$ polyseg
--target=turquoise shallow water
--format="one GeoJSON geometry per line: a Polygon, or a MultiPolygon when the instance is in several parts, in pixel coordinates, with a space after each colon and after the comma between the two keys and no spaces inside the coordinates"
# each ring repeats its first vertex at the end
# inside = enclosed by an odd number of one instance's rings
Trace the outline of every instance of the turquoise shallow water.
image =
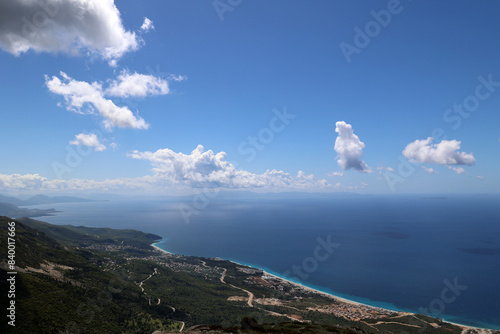
{"type": "Polygon", "coordinates": [[[211,200],[208,206],[190,216],[189,224],[184,219],[178,205],[193,206],[191,199],[122,200],[106,202],[58,204],[38,207],[53,207],[62,211],[55,216],[41,219],[56,224],[72,224],[121,228],[133,228],[161,235],[164,239],[158,246],[173,253],[222,258],[257,267],[277,275],[338,296],[378,307],[422,313],[471,326],[500,329],[500,290],[497,286],[500,274],[500,196],[449,196],[445,199],[429,199],[418,196],[371,196],[279,198],[275,196],[251,198],[221,197],[211,200]],[[329,242],[328,250],[321,246],[329,242]]]}

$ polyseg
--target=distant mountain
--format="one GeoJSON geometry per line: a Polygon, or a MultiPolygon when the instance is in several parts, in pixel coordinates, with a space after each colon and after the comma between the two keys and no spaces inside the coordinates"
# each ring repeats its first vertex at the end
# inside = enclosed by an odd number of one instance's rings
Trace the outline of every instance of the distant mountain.
{"type": "Polygon", "coordinates": [[[16,205],[23,205],[24,201],[15,197],[0,195],[0,202],[2,203],[6,203],[16,205]]]}
{"type": "Polygon", "coordinates": [[[0,216],[7,216],[16,218],[23,217],[38,217],[51,215],[57,211],[54,209],[48,209],[44,210],[40,209],[32,209],[20,208],[15,205],[8,203],[0,203],[0,216]]]}
{"type": "Polygon", "coordinates": [[[18,206],[29,206],[43,204],[65,203],[74,202],[90,202],[91,200],[75,197],[65,196],[59,196],[51,197],[39,194],[31,197],[25,200],[10,196],[0,195],[0,216],[7,216],[15,218],[26,217],[38,217],[51,215],[53,213],[58,212],[54,209],[35,209],[21,208],[18,206]]]}
{"type": "Polygon", "coordinates": [[[28,198],[24,200],[14,197],[10,196],[0,195],[0,203],[6,203],[11,204],[17,206],[27,206],[45,204],[65,203],[76,202],[92,202],[96,200],[91,200],[77,197],[67,196],[56,196],[52,197],[40,194],[28,198]]]}
{"type": "Polygon", "coordinates": [[[32,205],[49,204],[59,203],[82,202],[91,202],[94,200],[90,200],[77,197],[65,196],[57,196],[51,197],[44,195],[39,194],[32,197],[24,201],[22,205],[28,206],[32,205]]]}
{"type": "Polygon", "coordinates": [[[31,197],[25,200],[24,201],[23,205],[32,205],[47,204],[51,204],[53,203],[53,199],[51,197],[39,194],[31,197]]]}

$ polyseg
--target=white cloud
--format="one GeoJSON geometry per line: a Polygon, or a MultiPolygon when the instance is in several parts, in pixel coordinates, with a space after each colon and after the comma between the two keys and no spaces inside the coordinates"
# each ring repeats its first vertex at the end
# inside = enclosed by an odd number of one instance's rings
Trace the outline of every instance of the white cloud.
{"type": "Polygon", "coordinates": [[[47,179],[37,174],[24,174],[26,175],[14,174],[10,175],[0,174],[0,189],[10,189],[23,190],[38,189],[42,188],[47,179]]]}
{"type": "Polygon", "coordinates": [[[113,80],[105,91],[105,94],[109,96],[126,97],[143,97],[157,95],[167,95],[169,92],[168,82],[161,78],[156,77],[152,75],[147,75],[135,73],[131,74],[124,72],[118,76],[118,80],[113,80]]]}
{"type": "Polygon", "coordinates": [[[153,169],[155,179],[195,188],[207,186],[229,188],[310,188],[324,188],[333,187],[325,180],[318,180],[311,174],[307,175],[303,171],[299,171],[296,178],[283,171],[273,170],[268,170],[262,174],[256,174],[241,170],[237,170],[235,166],[227,161],[225,152],[214,153],[212,150],[205,151],[203,146],[199,146],[189,154],[178,153],[168,149],[161,149],[155,152],[144,152],[134,151],[128,155],[135,159],[147,160],[151,162],[154,168],[153,169]]]}
{"type": "MultiPolygon", "coordinates": [[[[167,80],[151,75],[147,75],[135,73],[131,74],[126,71],[122,71],[117,78],[106,82],[108,86],[104,88],[102,82],[94,82],[78,81],[70,77],[65,72],[60,72],[61,78],[54,76],[51,77],[45,76],[45,83],[48,89],[53,93],[63,96],[66,102],[66,108],[71,111],[83,114],[95,114],[96,110],[104,119],[104,125],[108,130],[114,127],[144,129],[150,127],[142,118],[135,114],[126,106],[118,106],[108,97],[115,98],[140,98],[158,95],[166,95],[170,92],[167,80]]],[[[186,77],[169,75],[169,79],[177,81],[182,81],[186,77]]]]}
{"type": "Polygon", "coordinates": [[[145,32],[150,30],[154,30],[155,28],[153,22],[149,18],[145,17],[144,20],[144,21],[140,29],[140,30],[145,32]]]}
{"type": "Polygon", "coordinates": [[[90,83],[83,81],[78,81],[71,78],[61,71],[62,80],[54,75],[51,79],[46,75],[46,85],[51,92],[63,96],[66,102],[68,110],[80,113],[94,113],[94,108],[105,119],[103,123],[108,130],[114,127],[127,128],[146,129],[150,126],[140,117],[135,115],[126,107],[120,107],[116,105],[110,100],[105,98],[101,84],[96,82],[90,83]]]}
{"type": "Polygon", "coordinates": [[[472,153],[459,152],[461,142],[456,140],[443,140],[439,143],[435,144],[431,142],[434,140],[430,137],[424,140],[417,140],[407,145],[402,154],[409,160],[420,163],[430,163],[444,165],[474,165],[475,159],[472,153]]]}
{"type": "Polygon", "coordinates": [[[338,159],[337,162],[342,169],[347,170],[352,168],[362,172],[366,172],[370,173],[371,171],[370,167],[365,162],[361,160],[365,145],[353,131],[352,126],[343,121],[336,122],[336,127],[335,131],[339,134],[336,139],[334,148],[338,155],[338,159]]]}
{"type": "Polygon", "coordinates": [[[440,174],[437,171],[432,168],[429,168],[425,166],[421,166],[422,169],[426,172],[430,174],[440,174]]]}
{"type": "Polygon", "coordinates": [[[142,42],[135,33],[125,30],[120,17],[120,13],[112,0],[69,0],[65,1],[57,0],[18,0],[16,1],[0,1],[0,48],[17,56],[30,50],[54,53],[61,52],[72,54],[86,53],[97,56],[109,61],[115,61],[128,52],[137,50],[142,42]]]}
{"type": "Polygon", "coordinates": [[[484,179],[484,176],[482,176],[478,175],[478,176],[475,177],[479,179],[484,179]]]}
{"type": "Polygon", "coordinates": [[[183,75],[175,75],[171,74],[168,76],[168,80],[171,80],[179,82],[182,81],[187,80],[187,76],[183,75]]]}
{"type": "Polygon", "coordinates": [[[96,151],[104,151],[107,147],[101,143],[100,142],[97,135],[95,133],[85,134],[82,133],[75,136],[75,140],[71,141],[70,142],[71,145],[79,145],[93,147],[95,152],[96,151]]]}
{"type": "MultiPolygon", "coordinates": [[[[211,150],[205,151],[204,147],[200,145],[189,154],[178,153],[168,149],[162,149],[155,152],[144,152],[134,151],[128,155],[132,158],[149,161],[153,167],[153,174],[134,178],[128,178],[108,179],[101,181],[78,179],[64,180],[58,179],[50,180],[37,174],[30,174],[22,175],[16,174],[10,175],[0,174],[0,192],[13,190],[26,191],[138,191],[150,193],[161,193],[179,190],[183,191],[199,188],[242,189],[258,189],[266,191],[291,191],[296,190],[327,191],[360,189],[360,186],[336,184],[330,184],[324,179],[318,179],[312,174],[308,174],[300,170],[295,176],[280,170],[268,170],[261,174],[257,174],[243,170],[239,170],[225,159],[226,155],[224,152],[215,153],[211,150]]],[[[363,183],[361,187],[367,186],[363,183]]]]}
{"type": "Polygon", "coordinates": [[[0,174],[0,191],[10,191],[14,190],[21,191],[94,191],[100,192],[117,191],[142,191],[150,194],[168,192],[179,190],[187,190],[195,188],[210,187],[225,189],[250,188],[274,191],[307,190],[340,190],[355,189],[359,187],[344,186],[339,183],[333,185],[324,180],[318,180],[310,175],[299,175],[293,177],[283,171],[269,170],[262,174],[254,174],[243,171],[240,179],[241,183],[235,182],[230,184],[218,182],[201,182],[186,180],[174,182],[160,175],[150,175],[134,178],[107,179],[102,181],[79,179],[64,180],[58,179],[50,180],[37,174],[14,175],[0,174]]]}
{"type": "Polygon", "coordinates": [[[342,172],[330,172],[332,173],[328,173],[327,176],[332,176],[330,177],[336,176],[340,176],[340,177],[344,175],[344,173],[342,172]]]}
{"type": "Polygon", "coordinates": [[[467,175],[467,173],[463,167],[458,167],[448,166],[449,169],[454,171],[458,174],[463,174],[467,175]]]}
{"type": "MultiPolygon", "coordinates": [[[[65,180],[58,179],[50,180],[37,174],[18,175],[0,175],[0,191],[18,190],[41,191],[141,191],[149,193],[157,193],[204,188],[237,189],[258,189],[266,191],[291,191],[295,190],[324,191],[346,190],[359,189],[361,186],[343,185],[339,183],[331,184],[324,179],[317,179],[314,175],[299,171],[295,176],[280,170],[268,170],[261,174],[257,174],[242,170],[237,170],[235,166],[225,160],[226,155],[223,151],[216,154],[212,150],[205,151],[204,147],[200,145],[189,154],[177,153],[169,149],[162,149],[155,152],[145,152],[133,151],[128,157],[149,161],[153,166],[153,174],[135,178],[108,179],[101,181],[77,179],[65,180]]],[[[361,188],[367,185],[362,183],[361,188]]]]}
{"type": "Polygon", "coordinates": [[[58,179],[54,180],[50,180],[37,174],[27,174],[23,175],[17,174],[8,175],[4,174],[0,174],[0,191],[16,190],[27,191],[113,191],[130,190],[145,189],[154,183],[150,176],[146,176],[137,178],[124,178],[100,181],[79,179],[63,180],[58,179]]]}
{"type": "Polygon", "coordinates": [[[390,167],[379,166],[378,168],[377,166],[377,170],[381,171],[386,170],[386,171],[395,172],[394,168],[390,167]]]}

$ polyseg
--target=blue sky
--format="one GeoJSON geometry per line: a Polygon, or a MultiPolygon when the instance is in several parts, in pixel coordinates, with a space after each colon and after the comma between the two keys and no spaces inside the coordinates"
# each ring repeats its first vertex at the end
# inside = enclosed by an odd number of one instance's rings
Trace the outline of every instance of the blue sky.
{"type": "Polygon", "coordinates": [[[259,191],[351,191],[367,193],[498,193],[500,161],[500,23],[498,19],[500,4],[493,1],[442,1],[438,3],[414,1],[192,1],[113,1],[76,0],[62,6],[57,0],[46,0],[34,5],[0,4],[0,79],[2,127],[0,134],[0,193],[54,193],[115,192],[176,194],[206,187],[259,191]],[[77,21],[84,10],[93,23],[77,21]],[[460,114],[453,105],[464,105],[460,114]],[[112,103],[110,114],[102,111],[112,103]],[[130,121],[120,123],[125,113],[130,121]],[[80,107],[76,97],[86,101],[80,107]]]}

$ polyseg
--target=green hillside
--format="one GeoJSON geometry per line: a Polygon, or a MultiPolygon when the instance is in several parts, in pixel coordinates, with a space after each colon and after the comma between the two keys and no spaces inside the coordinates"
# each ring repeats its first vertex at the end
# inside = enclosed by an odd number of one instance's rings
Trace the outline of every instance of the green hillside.
{"type": "MultiPolygon", "coordinates": [[[[58,333],[66,331],[78,333],[151,333],[156,329],[176,328],[177,324],[164,317],[159,317],[149,310],[139,287],[133,283],[125,281],[110,273],[102,270],[99,264],[102,260],[100,256],[87,250],[71,249],[62,245],[44,233],[19,222],[16,223],[16,263],[21,268],[32,267],[39,270],[42,264],[51,263],[51,273],[23,272],[19,270],[16,279],[16,313],[18,318],[14,331],[11,326],[7,326],[7,333],[58,333]],[[134,319],[136,322],[128,323],[128,319],[134,319]]],[[[7,250],[7,222],[12,220],[5,217],[0,217],[0,249],[7,250]]],[[[7,296],[7,270],[0,269],[1,296],[7,296]]],[[[2,328],[6,326],[5,322],[6,318],[2,317],[2,328]]]]}

